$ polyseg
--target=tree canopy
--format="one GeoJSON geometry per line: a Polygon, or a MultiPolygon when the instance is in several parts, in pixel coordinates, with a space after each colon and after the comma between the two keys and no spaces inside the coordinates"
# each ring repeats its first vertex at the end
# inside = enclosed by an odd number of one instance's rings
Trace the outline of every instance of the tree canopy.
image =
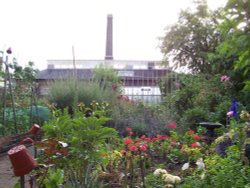
{"type": "Polygon", "coordinates": [[[209,54],[214,53],[218,44],[220,40],[220,36],[217,30],[218,21],[219,15],[218,17],[219,11],[212,11],[208,9],[208,6],[205,0],[201,0],[196,2],[196,9],[193,11],[189,9],[183,10],[180,14],[177,23],[171,26],[166,29],[166,35],[160,40],[162,41],[161,50],[165,58],[166,62],[172,61],[174,64],[174,68],[181,67],[185,66],[193,72],[196,73],[202,73],[211,72],[211,66],[208,61],[209,54]]]}

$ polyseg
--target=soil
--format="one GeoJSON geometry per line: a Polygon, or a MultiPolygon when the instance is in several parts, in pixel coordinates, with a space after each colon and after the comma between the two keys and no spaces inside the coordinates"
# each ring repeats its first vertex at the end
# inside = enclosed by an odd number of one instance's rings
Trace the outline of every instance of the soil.
{"type": "MultiPolygon", "coordinates": [[[[13,172],[11,163],[7,154],[8,153],[1,153],[0,156],[0,188],[13,188],[14,186],[20,179],[19,177],[15,177],[13,172]]],[[[28,148],[30,153],[33,154],[33,149],[34,148],[30,147],[28,148]]],[[[24,187],[28,187],[28,183],[26,181],[25,185],[27,185],[24,187]]]]}

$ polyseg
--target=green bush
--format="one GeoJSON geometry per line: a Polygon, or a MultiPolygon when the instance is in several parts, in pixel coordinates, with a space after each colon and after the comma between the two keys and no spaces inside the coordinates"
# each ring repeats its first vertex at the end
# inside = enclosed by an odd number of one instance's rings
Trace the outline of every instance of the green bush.
{"type": "Polygon", "coordinates": [[[181,129],[184,128],[192,128],[198,123],[202,121],[211,121],[216,122],[225,123],[226,115],[231,104],[232,97],[230,91],[231,84],[230,81],[226,82],[221,82],[220,75],[213,75],[215,76],[207,75],[187,75],[181,74],[177,77],[177,81],[180,87],[173,90],[166,96],[163,103],[168,109],[176,120],[177,123],[181,125],[181,129]]]}

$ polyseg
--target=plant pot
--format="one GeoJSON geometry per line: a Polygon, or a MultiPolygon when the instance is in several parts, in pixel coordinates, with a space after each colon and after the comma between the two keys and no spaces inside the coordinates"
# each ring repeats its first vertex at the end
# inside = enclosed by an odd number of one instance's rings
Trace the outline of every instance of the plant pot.
{"type": "Polygon", "coordinates": [[[38,165],[37,163],[29,153],[27,149],[24,145],[20,145],[12,148],[7,152],[13,168],[14,174],[16,176],[23,176],[26,174],[27,174],[33,170],[38,165]]]}
{"type": "Polygon", "coordinates": [[[40,126],[37,124],[32,124],[34,125],[30,128],[29,133],[34,134],[32,135],[36,135],[40,129],[40,126]]]}

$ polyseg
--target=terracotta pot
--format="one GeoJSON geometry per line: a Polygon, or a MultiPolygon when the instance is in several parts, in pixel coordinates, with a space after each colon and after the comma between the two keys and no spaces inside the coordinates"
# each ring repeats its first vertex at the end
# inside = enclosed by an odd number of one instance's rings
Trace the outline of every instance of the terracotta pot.
{"type": "Polygon", "coordinates": [[[38,165],[37,163],[29,153],[27,149],[24,145],[20,145],[12,148],[7,152],[10,160],[11,161],[15,177],[16,176],[23,176],[26,174],[27,174],[33,170],[38,165]]]}
{"type": "Polygon", "coordinates": [[[40,126],[37,124],[32,124],[34,125],[30,128],[29,133],[34,134],[32,135],[36,135],[40,129],[40,126]]]}

